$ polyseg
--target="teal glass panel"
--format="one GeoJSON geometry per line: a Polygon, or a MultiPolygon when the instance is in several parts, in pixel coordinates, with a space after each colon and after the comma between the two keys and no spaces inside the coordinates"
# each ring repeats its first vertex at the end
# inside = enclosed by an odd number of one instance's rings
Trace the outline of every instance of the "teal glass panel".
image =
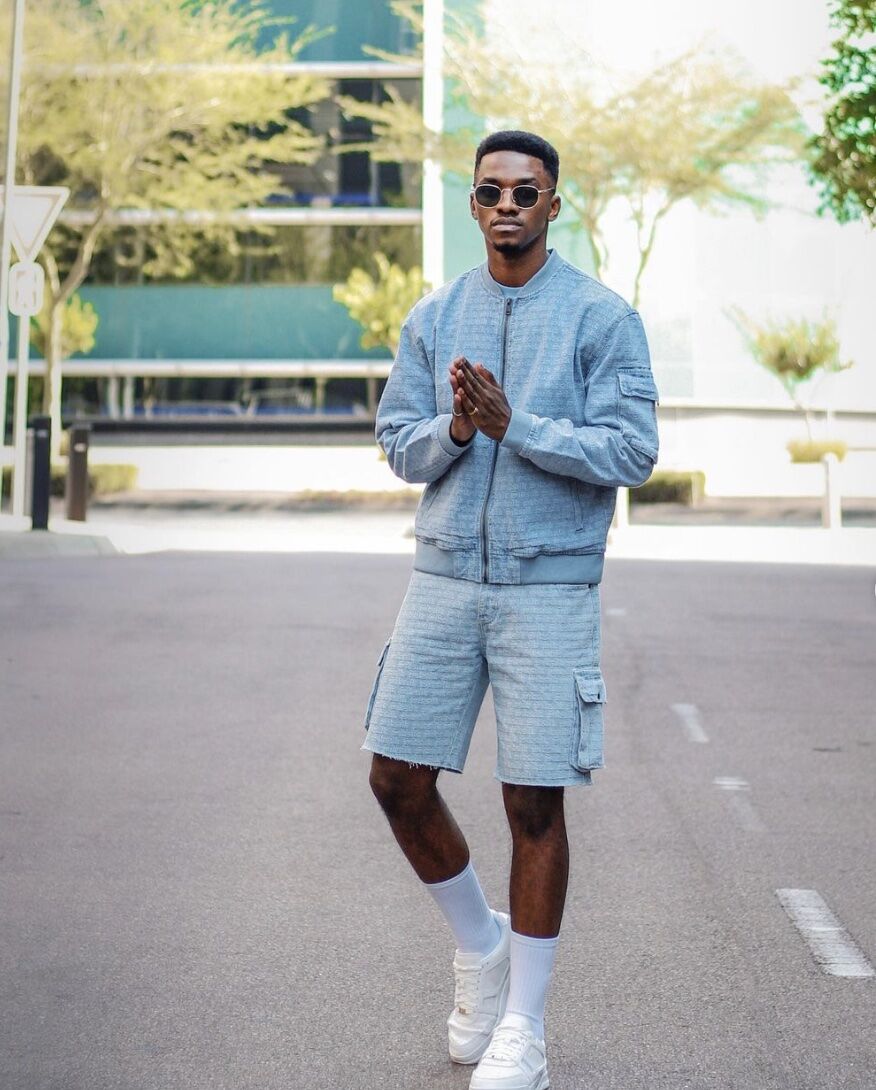
{"type": "Polygon", "coordinates": [[[362,46],[367,44],[387,51],[405,53],[412,52],[413,42],[407,24],[391,11],[389,0],[270,0],[268,6],[277,17],[293,16],[296,21],[291,28],[266,27],[262,35],[262,44],[266,47],[270,45],[279,29],[287,29],[293,37],[310,24],[319,29],[332,28],[332,32],[316,40],[300,54],[300,59],[310,61],[360,61],[373,59],[363,52],[362,46]]]}
{"type": "Polygon", "coordinates": [[[350,317],[345,308],[333,300],[331,286],[262,285],[254,286],[159,285],[114,287],[102,286],[83,287],[79,294],[94,305],[99,317],[95,347],[88,358],[121,359],[342,359],[389,358],[388,350],[363,350],[360,345],[362,327],[350,317]]]}

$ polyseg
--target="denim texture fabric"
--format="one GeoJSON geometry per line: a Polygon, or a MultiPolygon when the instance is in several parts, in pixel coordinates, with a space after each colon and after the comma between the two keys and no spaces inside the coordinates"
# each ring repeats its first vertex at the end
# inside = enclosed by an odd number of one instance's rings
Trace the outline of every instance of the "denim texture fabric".
{"type": "Polygon", "coordinates": [[[558,582],[599,583],[618,486],[640,486],[650,475],[658,458],[657,391],[652,372],[647,341],[639,314],[618,295],[553,252],[516,298],[506,298],[483,264],[424,297],[411,310],[401,330],[400,345],[377,411],[375,434],[393,472],[407,482],[427,482],[415,518],[414,536],[424,545],[414,562],[418,568],[475,582],[514,583],[550,581],[552,569],[558,582]],[[478,432],[462,447],[450,438],[452,396],[448,367],[461,354],[488,367],[503,388],[512,410],[510,425],[500,443],[478,432]]]}
{"type": "Polygon", "coordinates": [[[462,772],[487,685],[491,686],[497,726],[497,760],[493,777],[504,782],[545,786],[590,785],[592,769],[604,767],[603,710],[607,692],[600,668],[600,584],[519,585],[468,581],[414,570],[394,627],[380,656],[365,714],[366,738],[362,749],[411,763],[462,772]]]}

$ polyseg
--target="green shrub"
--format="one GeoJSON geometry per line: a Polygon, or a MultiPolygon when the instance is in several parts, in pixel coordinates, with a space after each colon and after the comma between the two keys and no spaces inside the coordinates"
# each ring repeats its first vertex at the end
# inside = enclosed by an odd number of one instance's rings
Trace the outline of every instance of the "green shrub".
{"type": "Polygon", "coordinates": [[[630,489],[630,503],[660,503],[669,502],[680,503],[690,506],[700,503],[703,499],[705,487],[705,474],[700,471],[678,471],[658,470],[643,485],[630,489]]]}
{"type": "Polygon", "coordinates": [[[820,462],[825,453],[834,452],[841,462],[847,451],[847,444],[840,440],[813,441],[807,440],[791,440],[785,445],[790,454],[792,463],[813,463],[820,462]]]}
{"type": "Polygon", "coordinates": [[[99,464],[89,467],[89,489],[94,494],[108,494],[133,490],[137,488],[138,470],[137,466],[126,464],[99,464]]]}

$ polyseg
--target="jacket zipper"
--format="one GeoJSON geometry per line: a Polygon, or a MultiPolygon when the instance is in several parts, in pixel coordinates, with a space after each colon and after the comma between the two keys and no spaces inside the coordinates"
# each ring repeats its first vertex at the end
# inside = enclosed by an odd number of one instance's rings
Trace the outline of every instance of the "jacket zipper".
{"type": "MultiPolygon", "coordinates": [[[[489,582],[488,537],[487,530],[486,515],[496,461],[498,454],[498,442],[494,441],[487,487],[481,514],[483,577],[483,582],[489,582]]],[[[499,385],[503,385],[507,343],[507,330],[512,307],[512,299],[508,298],[505,302],[502,329],[502,343],[500,365],[498,380],[499,385]]]]}

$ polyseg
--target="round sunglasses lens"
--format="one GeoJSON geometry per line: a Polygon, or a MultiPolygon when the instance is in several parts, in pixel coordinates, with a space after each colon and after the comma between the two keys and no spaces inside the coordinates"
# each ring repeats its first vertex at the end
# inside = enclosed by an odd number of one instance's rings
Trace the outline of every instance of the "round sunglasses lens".
{"type": "Polygon", "coordinates": [[[514,203],[523,208],[532,208],[537,202],[539,195],[537,188],[533,186],[523,185],[515,188],[512,192],[512,196],[514,203]]]}
{"type": "Polygon", "coordinates": [[[501,192],[497,186],[487,184],[483,184],[475,188],[475,197],[478,204],[485,207],[493,207],[497,205],[501,197],[501,192]]]}

